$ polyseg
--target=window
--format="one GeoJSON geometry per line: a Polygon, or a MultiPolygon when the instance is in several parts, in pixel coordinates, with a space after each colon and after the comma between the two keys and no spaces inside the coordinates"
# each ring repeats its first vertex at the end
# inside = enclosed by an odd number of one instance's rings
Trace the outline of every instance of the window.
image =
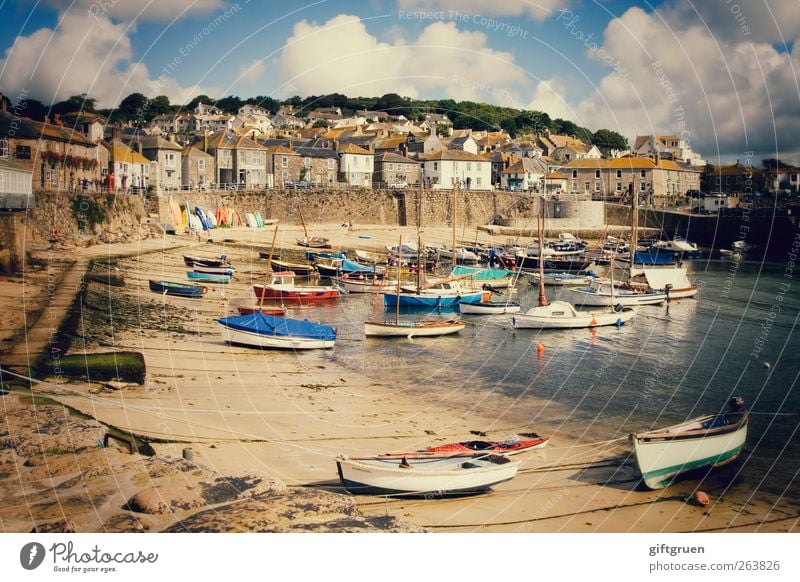
{"type": "Polygon", "coordinates": [[[622,170],[618,169],[616,171],[616,177],[617,179],[621,179],[622,177],[622,170]]]}
{"type": "Polygon", "coordinates": [[[726,185],[730,185],[731,182],[730,177],[731,176],[727,176],[726,179],[726,185]]]}
{"type": "Polygon", "coordinates": [[[476,177],[476,186],[481,186],[481,179],[480,177],[476,177]]]}
{"type": "Polygon", "coordinates": [[[311,166],[311,158],[309,157],[305,157],[304,160],[304,167],[306,168],[310,168],[311,166]]]}
{"type": "Polygon", "coordinates": [[[197,167],[199,171],[204,171],[205,169],[205,161],[204,159],[201,159],[197,160],[197,167]]]}
{"type": "Polygon", "coordinates": [[[573,192],[577,192],[578,187],[577,182],[577,180],[573,180],[572,182],[571,191],[573,192]]]}
{"type": "Polygon", "coordinates": [[[436,171],[438,170],[438,162],[434,162],[433,165],[433,170],[436,171]]]}
{"type": "Polygon", "coordinates": [[[392,163],[388,163],[388,169],[389,171],[393,171],[393,165],[392,163]]]}
{"type": "Polygon", "coordinates": [[[719,187],[721,184],[721,177],[717,177],[716,179],[716,183],[719,187]]]}
{"type": "Polygon", "coordinates": [[[282,173],[282,177],[284,181],[287,181],[289,176],[287,170],[284,170],[282,173]]]}
{"type": "Polygon", "coordinates": [[[646,182],[642,181],[640,184],[640,191],[644,192],[645,190],[646,192],[646,182]]]}
{"type": "Polygon", "coordinates": [[[241,158],[240,163],[243,164],[247,164],[247,152],[245,151],[241,151],[240,154],[241,158]]]}
{"type": "Polygon", "coordinates": [[[165,153],[165,166],[169,168],[174,168],[175,166],[175,154],[171,153],[167,153],[166,155],[165,153]]]}
{"type": "Polygon", "coordinates": [[[471,162],[466,162],[466,171],[471,171],[471,162]]]}
{"type": "Polygon", "coordinates": [[[622,184],[621,182],[617,182],[616,185],[616,190],[617,192],[621,192],[622,190],[622,184]]]}
{"type": "Polygon", "coordinates": [[[640,176],[641,178],[645,178],[646,176],[646,170],[641,170],[640,172],[640,176]]]}
{"type": "Polygon", "coordinates": [[[595,192],[600,192],[601,186],[601,182],[599,181],[595,181],[595,192]]]}
{"type": "Polygon", "coordinates": [[[577,170],[573,170],[572,173],[572,178],[575,179],[578,177],[578,173],[577,170]]]}
{"type": "Polygon", "coordinates": [[[595,177],[596,179],[600,179],[600,170],[598,169],[596,170],[595,171],[595,177]]]}
{"type": "Polygon", "coordinates": [[[286,168],[288,167],[288,156],[282,156],[281,165],[281,167],[286,168]]]}
{"type": "Polygon", "coordinates": [[[30,146],[17,145],[16,148],[16,158],[22,160],[31,160],[31,150],[30,146]]]}
{"type": "Polygon", "coordinates": [[[6,139],[0,139],[0,158],[7,158],[9,153],[8,151],[9,147],[8,140],[6,139]]]}
{"type": "Polygon", "coordinates": [[[588,181],[584,183],[584,191],[586,192],[590,192],[590,181],[589,183],[588,181]]]}

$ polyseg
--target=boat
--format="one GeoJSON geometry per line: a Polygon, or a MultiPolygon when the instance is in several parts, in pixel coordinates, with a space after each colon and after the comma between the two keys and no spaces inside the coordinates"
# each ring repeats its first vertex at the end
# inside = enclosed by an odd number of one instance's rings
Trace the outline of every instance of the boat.
{"type": "Polygon", "coordinates": [[[685,258],[698,258],[702,256],[702,253],[699,249],[696,243],[690,242],[682,237],[677,236],[670,240],[660,240],[655,242],[651,248],[655,248],[661,250],[665,250],[681,256],[685,258]]]}
{"type": "Polygon", "coordinates": [[[575,294],[574,299],[576,304],[592,306],[611,306],[620,305],[624,307],[647,305],[657,305],[663,303],[667,300],[667,294],[665,290],[650,290],[646,285],[639,289],[627,288],[623,286],[617,287],[606,281],[599,281],[589,287],[570,288],[569,291],[575,294]]]}
{"type": "Polygon", "coordinates": [[[451,247],[444,246],[431,249],[442,259],[448,260],[457,264],[468,265],[474,265],[480,263],[480,256],[477,254],[461,246],[456,246],[455,256],[456,255],[455,261],[453,261],[453,252],[451,247]]]}
{"type": "Polygon", "coordinates": [[[364,322],[365,336],[370,337],[405,337],[409,338],[418,337],[429,337],[446,335],[458,333],[465,328],[465,322],[459,319],[428,319],[424,320],[389,320],[381,322],[373,321],[364,322]]]}
{"type": "Polygon", "coordinates": [[[333,327],[303,320],[272,316],[261,313],[254,313],[249,315],[231,316],[218,319],[224,341],[228,343],[260,348],[299,349],[310,349],[333,348],[336,337],[336,331],[333,327]]]}
{"type": "MultiPolygon", "coordinates": [[[[545,273],[543,278],[545,285],[556,286],[573,286],[590,285],[596,275],[590,270],[588,274],[564,273],[545,273]]],[[[540,273],[531,273],[532,278],[531,285],[537,285],[541,279],[540,273]]]]}
{"type": "Polygon", "coordinates": [[[439,497],[480,493],[489,490],[492,486],[511,479],[517,474],[520,464],[503,455],[488,455],[478,454],[471,457],[455,456],[420,459],[367,457],[363,458],[351,458],[341,454],[336,457],[337,469],[343,489],[354,494],[394,495],[416,497],[439,497]]]}
{"type": "Polygon", "coordinates": [[[545,447],[549,441],[549,437],[536,435],[529,438],[523,438],[518,435],[514,435],[503,441],[493,441],[475,440],[444,444],[425,448],[417,451],[397,453],[384,453],[377,456],[381,458],[400,458],[404,457],[408,459],[415,458],[473,456],[477,453],[486,454],[497,454],[509,456],[545,447]]]}
{"type": "Polygon", "coordinates": [[[414,259],[418,257],[420,250],[418,246],[412,243],[405,243],[401,245],[386,246],[388,253],[403,260],[414,259]]]}
{"type": "Polygon", "coordinates": [[[311,261],[316,261],[320,259],[344,259],[347,255],[347,251],[337,252],[323,252],[307,251],[303,254],[305,259],[311,261]]]}
{"type": "Polygon", "coordinates": [[[347,258],[335,260],[328,264],[322,263],[314,263],[314,266],[322,277],[336,277],[346,273],[352,275],[365,275],[383,277],[383,268],[379,268],[374,265],[365,265],[357,263],[348,259],[347,258]]]}
{"type": "Polygon", "coordinates": [[[519,312],[521,308],[518,302],[483,301],[478,303],[469,303],[459,302],[459,309],[462,314],[481,315],[511,314],[519,312]]]}
{"type": "Polygon", "coordinates": [[[192,280],[203,281],[211,283],[229,283],[232,277],[231,275],[217,274],[202,273],[192,272],[187,272],[187,278],[192,280]]]}
{"type": "Polygon", "coordinates": [[[471,291],[460,288],[450,289],[423,289],[417,292],[402,292],[398,295],[394,293],[383,293],[384,305],[388,307],[395,307],[398,303],[400,307],[428,308],[454,307],[461,303],[478,303],[489,297],[492,292],[482,291],[471,291]]]}
{"type": "Polygon", "coordinates": [[[334,278],[334,283],[349,293],[383,293],[396,286],[397,281],[370,277],[360,274],[356,276],[352,276],[347,273],[339,277],[334,278]]]}
{"type": "Polygon", "coordinates": [[[294,282],[295,273],[287,271],[274,273],[270,282],[265,285],[254,284],[253,287],[256,297],[262,299],[277,299],[285,301],[302,302],[330,301],[339,298],[339,289],[329,286],[296,286],[294,282]]]}
{"type": "Polygon", "coordinates": [[[643,279],[649,288],[656,290],[663,290],[670,300],[687,298],[695,296],[700,290],[699,286],[691,283],[688,278],[686,268],[677,266],[668,266],[663,268],[655,267],[645,267],[640,271],[634,270],[633,281],[643,279]]]}
{"type": "Polygon", "coordinates": [[[748,414],[741,397],[734,397],[729,401],[728,410],[719,414],[708,414],[668,427],[630,435],[637,468],[641,473],[644,484],[651,489],[658,489],[668,486],[680,475],[688,471],[708,467],[716,467],[732,461],[739,455],[746,439],[748,423],[748,414]]]}
{"type": "Polygon", "coordinates": [[[149,280],[149,287],[151,291],[164,295],[189,298],[201,298],[207,291],[207,287],[204,287],[175,282],[165,281],[149,280]]]}
{"type": "Polygon", "coordinates": [[[298,277],[309,277],[315,270],[314,266],[310,264],[301,264],[282,261],[273,258],[269,260],[270,262],[270,266],[273,272],[280,272],[291,271],[298,277]]]}
{"type": "Polygon", "coordinates": [[[208,266],[196,263],[194,263],[193,267],[193,271],[196,273],[212,274],[219,275],[227,275],[232,276],[235,272],[235,267],[228,265],[218,266],[208,266]]]}
{"type": "Polygon", "coordinates": [[[331,248],[332,245],[330,244],[329,239],[322,237],[305,237],[296,240],[297,245],[308,248],[322,248],[326,249],[331,248]]]}
{"type": "Polygon", "coordinates": [[[356,257],[363,262],[373,263],[378,264],[385,264],[387,259],[386,255],[382,255],[377,253],[357,249],[354,251],[356,257]]]}
{"type": "Polygon", "coordinates": [[[284,316],[287,310],[285,307],[275,306],[238,306],[237,309],[240,315],[251,315],[255,313],[261,313],[265,315],[276,316],[284,316]]]}
{"type": "Polygon", "coordinates": [[[222,267],[231,265],[225,254],[215,258],[208,258],[193,256],[188,256],[184,255],[183,259],[186,266],[193,267],[197,265],[208,267],[222,267]]]}
{"type": "Polygon", "coordinates": [[[467,282],[471,283],[473,287],[478,286],[489,289],[503,289],[513,285],[514,279],[515,271],[504,269],[487,269],[457,265],[453,267],[449,276],[451,278],[459,278],[467,282]]]}
{"type": "Polygon", "coordinates": [[[538,256],[532,256],[520,254],[516,255],[506,253],[502,253],[497,256],[505,266],[509,266],[526,271],[535,271],[539,269],[540,262],[543,262],[543,266],[546,271],[554,272],[559,272],[580,273],[592,267],[593,262],[581,256],[576,256],[572,258],[560,258],[546,257],[541,261],[538,256]]]}

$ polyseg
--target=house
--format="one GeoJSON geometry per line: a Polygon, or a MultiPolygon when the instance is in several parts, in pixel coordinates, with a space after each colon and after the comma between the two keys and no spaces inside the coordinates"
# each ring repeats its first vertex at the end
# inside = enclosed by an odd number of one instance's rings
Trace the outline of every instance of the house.
{"type": "Polygon", "coordinates": [[[372,175],[374,171],[374,160],[372,152],[352,144],[347,144],[338,149],[339,159],[339,176],[340,180],[351,185],[355,185],[367,188],[371,188],[372,184],[372,175]]]}
{"type": "Polygon", "coordinates": [[[178,114],[164,114],[155,116],[151,123],[157,126],[161,131],[163,136],[172,133],[182,135],[186,135],[193,132],[195,125],[192,113],[180,113],[178,114]]]}
{"type": "Polygon", "coordinates": [[[729,196],[725,194],[716,194],[714,195],[706,195],[702,200],[702,208],[705,213],[719,213],[720,210],[724,209],[737,208],[739,201],[738,197],[729,196]]]}
{"type": "Polygon", "coordinates": [[[536,136],[536,145],[542,149],[544,155],[552,157],[555,150],[560,147],[573,146],[580,147],[578,146],[586,145],[582,141],[572,136],[558,134],[545,133],[536,136]]]}
{"type": "Polygon", "coordinates": [[[768,190],[775,190],[771,186],[770,177],[759,169],[742,165],[738,163],[731,165],[723,165],[705,168],[702,176],[700,189],[706,192],[719,192],[729,194],[745,194],[762,193],[768,190]]]}
{"type": "MultiPolygon", "coordinates": [[[[83,112],[67,113],[60,117],[64,125],[74,131],[83,135],[95,144],[103,139],[104,131],[104,127],[106,123],[106,119],[98,114],[83,112]]],[[[56,113],[56,124],[58,124],[59,117],[56,113]]]]}
{"type": "Polygon", "coordinates": [[[298,129],[303,128],[307,125],[306,121],[297,116],[296,113],[292,107],[281,107],[276,114],[271,119],[272,124],[276,128],[298,129]]]}
{"type": "Polygon", "coordinates": [[[506,154],[510,154],[519,157],[539,157],[543,155],[543,149],[534,142],[532,141],[521,141],[517,142],[512,142],[499,145],[496,150],[506,154]]]}
{"type": "Polygon", "coordinates": [[[189,190],[202,189],[210,187],[215,183],[215,174],[214,157],[197,147],[187,146],[181,151],[181,171],[182,187],[189,190]]]}
{"type": "Polygon", "coordinates": [[[150,184],[158,194],[181,189],[182,183],[182,147],[175,142],[175,134],[171,134],[171,139],[165,139],[159,136],[143,136],[138,139],[141,146],[141,152],[144,157],[151,161],[151,166],[149,176],[150,184]]]}
{"type": "Polygon", "coordinates": [[[101,167],[108,159],[105,150],[99,151],[98,145],[79,133],[62,125],[45,122],[38,122],[25,118],[20,118],[16,112],[7,112],[4,107],[0,112],[0,159],[10,160],[23,168],[32,172],[33,183],[37,189],[52,191],[59,190],[68,191],[99,186],[101,177],[101,167]]]}
{"type": "Polygon", "coordinates": [[[109,191],[117,191],[137,193],[146,191],[150,183],[150,161],[138,151],[122,142],[120,127],[114,127],[114,133],[110,142],[101,142],[109,153],[108,171],[105,180],[105,184],[109,191]]]}
{"type": "Polygon", "coordinates": [[[476,141],[478,149],[478,153],[493,151],[510,142],[510,136],[504,132],[490,132],[485,136],[476,141]]]}
{"type": "Polygon", "coordinates": [[[373,150],[376,154],[387,153],[396,153],[401,155],[405,152],[408,152],[408,143],[407,145],[408,136],[404,135],[396,135],[389,137],[375,140],[373,146],[373,150]]]}
{"type": "Polygon", "coordinates": [[[302,159],[302,168],[300,172],[299,179],[301,181],[313,182],[315,184],[332,184],[336,182],[337,178],[339,162],[339,153],[333,149],[321,147],[298,147],[294,150],[302,159]]]}
{"type": "Polygon", "coordinates": [[[425,136],[408,135],[407,141],[408,155],[428,155],[445,149],[444,145],[437,135],[434,127],[429,135],[425,136]]]}
{"type": "Polygon", "coordinates": [[[700,190],[700,173],[690,166],[679,164],[671,160],[653,159],[641,157],[629,157],[627,158],[601,159],[586,158],[573,161],[565,165],[561,172],[566,175],[570,192],[595,197],[621,197],[627,192],[629,184],[633,184],[634,190],[642,196],[657,197],[669,197],[684,196],[687,190],[700,190]]]}
{"type": "Polygon", "coordinates": [[[766,170],[763,174],[764,175],[767,189],[772,192],[798,193],[798,178],[800,175],[800,170],[796,167],[786,165],[782,165],[778,168],[773,167],[766,170]]]}
{"type": "Polygon", "coordinates": [[[251,128],[257,128],[259,135],[268,135],[272,133],[273,127],[268,111],[258,106],[248,104],[240,107],[231,124],[231,129],[242,135],[248,135],[253,132],[251,128]]]}
{"type": "Polygon", "coordinates": [[[33,171],[14,161],[4,158],[0,158],[0,214],[10,211],[28,210],[36,206],[32,188],[33,171]]]}
{"type": "Polygon", "coordinates": [[[695,167],[704,167],[706,163],[699,154],[693,151],[687,140],[674,135],[650,135],[646,136],[636,136],[634,143],[633,152],[640,156],[651,156],[658,155],[663,159],[671,159],[678,162],[690,164],[695,167]]]}
{"type": "Polygon", "coordinates": [[[300,177],[305,165],[304,161],[297,152],[283,145],[269,145],[264,147],[266,158],[266,166],[268,174],[272,176],[272,185],[275,187],[285,187],[287,183],[300,181],[300,177]]]}
{"type": "Polygon", "coordinates": [[[217,185],[224,186],[238,185],[249,189],[262,187],[267,184],[267,171],[266,158],[263,146],[246,137],[237,135],[229,131],[221,130],[208,135],[197,136],[190,145],[201,148],[213,156],[215,161],[215,177],[214,181],[217,185]]]}
{"type": "Polygon", "coordinates": [[[374,155],[374,165],[373,184],[376,188],[378,185],[399,184],[404,183],[410,185],[415,184],[419,184],[420,178],[420,163],[417,161],[392,152],[387,152],[374,155]]]}
{"type": "Polygon", "coordinates": [[[369,120],[376,121],[380,121],[388,119],[391,115],[383,111],[357,110],[355,115],[365,118],[368,122],[369,120]]]}
{"type": "Polygon", "coordinates": [[[340,107],[320,107],[310,112],[307,117],[310,123],[321,120],[328,121],[342,120],[342,112],[340,107]]]}
{"type": "Polygon", "coordinates": [[[590,145],[582,143],[573,144],[556,147],[548,156],[563,162],[569,162],[581,159],[599,159],[603,157],[596,145],[590,145]]]}
{"type": "Polygon", "coordinates": [[[544,177],[547,173],[547,169],[546,164],[541,163],[541,159],[531,158],[520,158],[501,172],[501,188],[513,191],[540,191],[542,187],[544,177]]]}
{"type": "Polygon", "coordinates": [[[195,106],[194,111],[195,115],[220,115],[224,113],[221,109],[213,105],[201,103],[203,102],[200,102],[195,106]]]}
{"type": "Polygon", "coordinates": [[[473,153],[457,150],[442,150],[420,158],[423,162],[423,176],[426,187],[441,189],[459,188],[469,190],[492,190],[491,177],[491,162],[473,153]]]}
{"type": "Polygon", "coordinates": [[[448,149],[468,152],[474,154],[478,154],[478,145],[471,135],[461,136],[452,138],[447,144],[448,149]]]}

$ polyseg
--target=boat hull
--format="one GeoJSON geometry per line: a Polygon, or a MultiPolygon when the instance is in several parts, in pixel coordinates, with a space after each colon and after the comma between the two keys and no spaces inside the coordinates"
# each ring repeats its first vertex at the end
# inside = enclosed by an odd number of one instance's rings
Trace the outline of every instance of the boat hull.
{"type": "Polygon", "coordinates": [[[231,279],[231,275],[225,275],[202,273],[191,272],[187,272],[187,278],[193,280],[202,281],[210,283],[220,283],[224,284],[229,283],[231,279]]]}
{"type": "Polygon", "coordinates": [[[305,302],[334,301],[338,298],[339,294],[338,290],[330,288],[318,288],[320,289],[298,287],[293,289],[279,289],[267,287],[260,285],[253,285],[256,298],[268,300],[277,300],[293,302],[305,302]]]}
{"type": "Polygon", "coordinates": [[[736,431],[694,438],[673,438],[647,439],[647,433],[635,434],[631,436],[636,462],[644,483],[649,489],[659,489],[668,486],[680,475],[689,471],[706,467],[719,466],[732,461],[739,455],[746,439],[748,421],[745,419],[736,431]]]}
{"type": "Polygon", "coordinates": [[[554,315],[552,310],[544,312],[540,315],[536,314],[537,307],[524,314],[516,315],[511,318],[512,326],[516,329],[571,329],[590,328],[606,326],[619,326],[631,320],[635,314],[634,309],[626,308],[619,312],[601,311],[582,311],[565,312],[564,316],[554,315]]]}
{"type": "Polygon", "coordinates": [[[423,307],[427,308],[446,307],[451,307],[456,306],[460,303],[477,303],[482,301],[483,296],[483,292],[476,292],[472,293],[452,294],[401,294],[383,293],[385,307],[395,307],[399,301],[400,307],[423,307]]]}
{"type": "Polygon", "coordinates": [[[177,297],[190,298],[202,298],[207,291],[207,287],[202,287],[164,281],[159,281],[149,280],[149,289],[156,293],[177,297]]]}
{"type": "Polygon", "coordinates": [[[415,497],[438,497],[482,493],[495,485],[511,479],[517,474],[519,463],[510,461],[503,464],[494,464],[465,469],[463,463],[470,463],[469,458],[459,457],[451,457],[426,460],[411,460],[412,464],[429,462],[441,464],[442,468],[422,470],[412,468],[400,468],[397,459],[381,461],[380,467],[355,460],[337,459],[337,468],[342,486],[349,492],[356,494],[395,495],[415,497]]]}
{"type": "Polygon", "coordinates": [[[220,324],[223,340],[229,343],[251,347],[270,349],[320,349],[333,348],[336,340],[329,340],[314,338],[307,338],[296,336],[281,336],[267,335],[235,329],[220,324]]]}
{"type": "Polygon", "coordinates": [[[483,315],[508,314],[519,313],[521,308],[519,304],[514,302],[508,303],[467,303],[459,302],[459,309],[462,314],[483,315]]]}
{"type": "Polygon", "coordinates": [[[366,337],[429,337],[446,335],[458,333],[465,328],[465,322],[458,320],[443,320],[441,321],[433,321],[365,322],[364,327],[366,337]]]}
{"type": "Polygon", "coordinates": [[[615,291],[613,295],[609,293],[587,288],[572,288],[568,290],[578,295],[574,297],[575,303],[580,305],[601,306],[609,306],[616,305],[629,306],[656,305],[666,301],[666,294],[660,292],[646,293],[626,294],[615,291]]]}

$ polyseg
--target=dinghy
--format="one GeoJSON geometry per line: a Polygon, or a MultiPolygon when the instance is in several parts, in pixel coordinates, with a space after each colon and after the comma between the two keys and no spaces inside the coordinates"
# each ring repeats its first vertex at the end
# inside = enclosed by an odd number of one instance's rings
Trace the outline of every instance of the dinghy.
{"type": "Polygon", "coordinates": [[[503,441],[492,441],[476,440],[451,443],[430,447],[416,451],[397,453],[385,453],[378,456],[382,458],[424,458],[448,456],[473,456],[477,453],[488,454],[500,454],[508,456],[514,455],[524,452],[545,447],[549,441],[549,437],[535,436],[523,439],[516,434],[503,441]]]}
{"type": "Polygon", "coordinates": [[[164,295],[188,298],[201,298],[207,291],[207,287],[203,287],[175,282],[150,280],[149,287],[151,291],[164,295]]]}
{"type": "Polygon", "coordinates": [[[223,317],[218,320],[223,338],[228,343],[260,348],[297,349],[310,349],[333,348],[336,337],[336,330],[332,327],[303,320],[271,316],[260,313],[254,313],[250,315],[223,317]]]}

